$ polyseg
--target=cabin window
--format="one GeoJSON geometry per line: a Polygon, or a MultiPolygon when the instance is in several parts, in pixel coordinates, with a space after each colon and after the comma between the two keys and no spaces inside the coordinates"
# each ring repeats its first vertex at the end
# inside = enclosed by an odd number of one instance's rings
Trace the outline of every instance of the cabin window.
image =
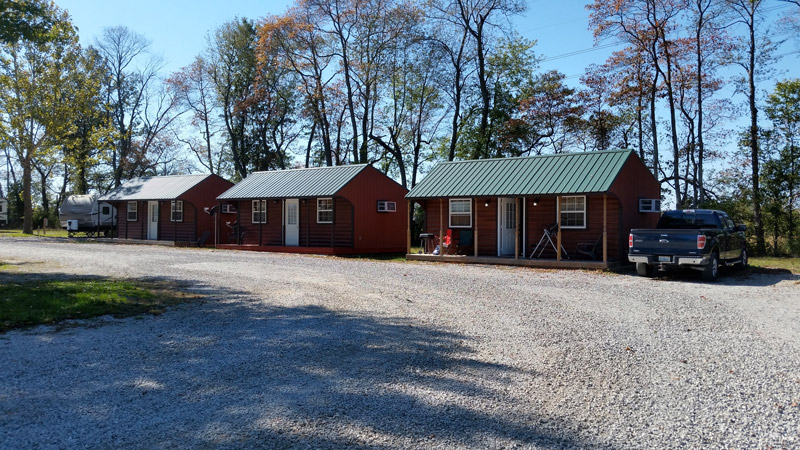
{"type": "Polygon", "coordinates": [[[110,213],[110,207],[108,206],[103,206],[101,212],[102,215],[109,215],[110,213]]]}
{"type": "Polygon", "coordinates": [[[333,198],[318,198],[317,201],[317,223],[333,223],[334,216],[333,207],[333,198]]]}
{"type": "Polygon", "coordinates": [[[127,202],[127,221],[134,221],[134,222],[138,220],[138,203],[134,201],[131,201],[127,202]]]}
{"type": "Polygon", "coordinates": [[[560,220],[561,224],[561,228],[586,229],[586,196],[563,196],[558,198],[557,207],[557,212],[560,207],[561,215],[560,220]]]}
{"type": "Polygon", "coordinates": [[[449,228],[472,228],[472,203],[471,199],[449,199],[449,228]]]}
{"type": "Polygon", "coordinates": [[[171,201],[171,222],[183,222],[183,201],[171,201]]]}
{"type": "Polygon", "coordinates": [[[252,223],[267,223],[267,200],[252,200],[252,223]]]}

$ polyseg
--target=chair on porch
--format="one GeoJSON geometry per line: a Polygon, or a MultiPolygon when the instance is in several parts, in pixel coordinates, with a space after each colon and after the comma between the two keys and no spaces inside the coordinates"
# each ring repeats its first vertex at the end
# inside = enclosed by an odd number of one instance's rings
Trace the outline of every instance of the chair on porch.
{"type": "Polygon", "coordinates": [[[459,233],[458,243],[456,244],[457,254],[467,254],[461,252],[465,252],[467,248],[472,248],[473,244],[473,230],[460,230],[459,233]]]}
{"type": "Polygon", "coordinates": [[[576,253],[579,255],[583,255],[588,257],[593,260],[595,260],[599,258],[598,252],[602,249],[602,233],[595,242],[591,243],[581,243],[577,244],[576,253]]]}

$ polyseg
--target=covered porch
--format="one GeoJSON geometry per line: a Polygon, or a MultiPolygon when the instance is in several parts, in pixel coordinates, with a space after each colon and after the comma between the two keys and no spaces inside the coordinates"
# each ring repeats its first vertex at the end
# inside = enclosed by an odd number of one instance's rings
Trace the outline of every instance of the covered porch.
{"type": "Polygon", "coordinates": [[[583,195],[555,195],[449,198],[409,200],[409,209],[417,202],[425,212],[425,223],[422,229],[420,253],[411,253],[412,227],[410,216],[407,225],[407,260],[510,265],[529,267],[607,269],[616,266],[619,259],[621,240],[619,236],[619,203],[613,195],[603,193],[583,195]]]}

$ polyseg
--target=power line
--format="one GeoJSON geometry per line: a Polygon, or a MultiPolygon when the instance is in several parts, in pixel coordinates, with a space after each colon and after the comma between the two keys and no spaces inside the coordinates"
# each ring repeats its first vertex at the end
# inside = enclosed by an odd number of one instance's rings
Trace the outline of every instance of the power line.
{"type": "Polygon", "coordinates": [[[565,58],[579,55],[591,52],[605,49],[615,47],[621,45],[625,45],[625,43],[620,41],[602,45],[578,50],[562,54],[544,58],[541,62],[547,62],[551,61],[565,58]]]}

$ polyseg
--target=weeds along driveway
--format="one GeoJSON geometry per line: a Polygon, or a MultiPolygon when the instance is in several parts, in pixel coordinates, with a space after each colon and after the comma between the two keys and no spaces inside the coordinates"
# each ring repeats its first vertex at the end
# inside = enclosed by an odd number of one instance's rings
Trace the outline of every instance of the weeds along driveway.
{"type": "Polygon", "coordinates": [[[46,326],[0,335],[0,448],[144,447],[440,447],[638,448],[759,447],[797,448],[800,406],[800,278],[790,275],[728,274],[714,285],[688,277],[649,280],[632,276],[495,267],[400,263],[306,256],[100,244],[72,244],[48,240],[4,239],[0,243],[0,260],[14,260],[31,272],[108,277],[168,278],[210,295],[203,301],[176,306],[161,315],[124,319],[100,318],[65,327],[46,326]]]}

